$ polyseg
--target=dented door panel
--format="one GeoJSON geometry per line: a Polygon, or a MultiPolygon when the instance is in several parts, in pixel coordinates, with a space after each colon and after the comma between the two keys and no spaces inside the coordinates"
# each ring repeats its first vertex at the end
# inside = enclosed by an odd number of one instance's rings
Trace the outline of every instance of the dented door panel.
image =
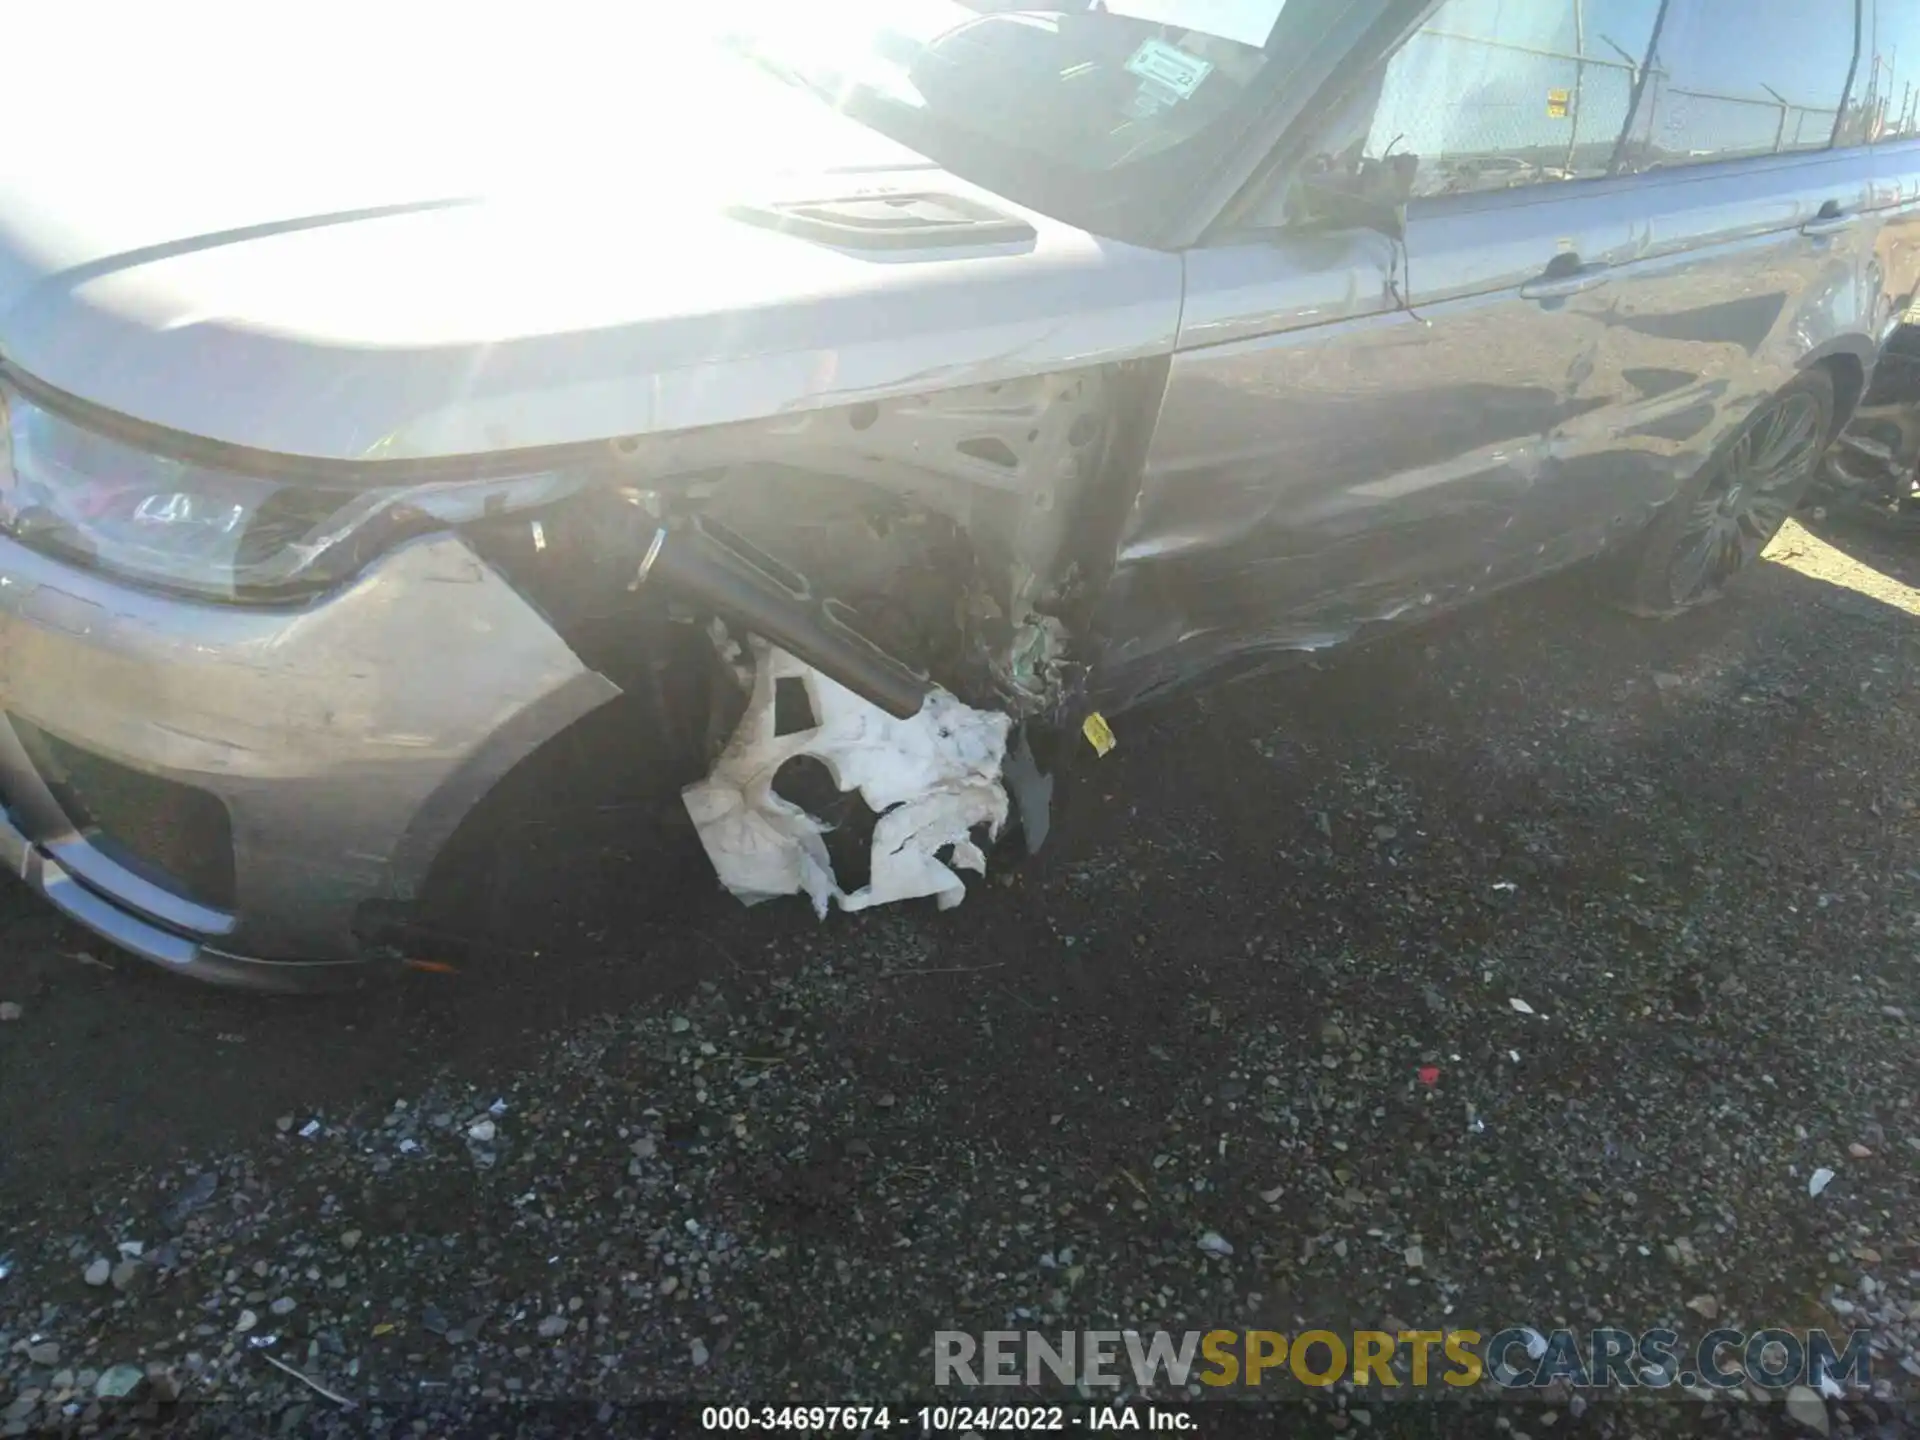
{"type": "Polygon", "coordinates": [[[1140,694],[1245,651],[1317,648],[1345,640],[1365,626],[1437,611],[1568,557],[1542,551],[1537,536],[1568,523],[1558,470],[1603,430],[1605,300],[1592,291],[1543,302],[1521,292],[1564,251],[1598,262],[1622,257],[1634,242],[1633,222],[1616,209],[1565,200],[1566,187],[1514,197],[1431,203],[1411,219],[1405,256],[1372,233],[1271,239],[1192,254],[1183,334],[1116,581],[1116,642],[1111,658],[1115,691],[1140,694]]]}
{"type": "Polygon", "coordinates": [[[1866,212],[1870,169],[1867,151],[1842,151],[1809,156],[1746,161],[1634,178],[1649,220],[1642,253],[1615,276],[1616,301],[1607,330],[1607,366],[1623,386],[1615,404],[1612,440],[1592,454],[1582,482],[1611,488],[1621,499],[1624,527],[1642,522],[1711,456],[1721,439],[1808,364],[1838,350],[1871,363],[1869,342],[1882,303],[1872,253],[1880,222],[1866,212]],[[1802,233],[1825,209],[1858,221],[1825,234],[1802,233]]]}

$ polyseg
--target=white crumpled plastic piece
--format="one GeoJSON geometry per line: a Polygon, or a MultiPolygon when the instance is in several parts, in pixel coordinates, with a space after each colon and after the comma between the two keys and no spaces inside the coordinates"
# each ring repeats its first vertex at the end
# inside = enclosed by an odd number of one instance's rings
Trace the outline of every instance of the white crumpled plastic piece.
{"type": "Polygon", "coordinates": [[[722,884],[746,905],[803,892],[823,919],[831,901],[851,912],[891,901],[933,896],[944,910],[964,899],[965,882],[935,855],[951,844],[954,864],[983,873],[986,859],[969,835],[982,822],[997,836],[1009,813],[1001,773],[1011,721],[1005,714],[975,710],[944,691],[935,691],[914,719],[898,720],[792,656],[754,637],[755,674],[752,695],[740,724],[708,777],[684,789],[683,801],[722,884]],[[773,791],[774,778],[785,761],[805,754],[823,762],[840,790],[858,790],[875,815],[869,884],[850,895],[840,889],[821,836],[830,827],[773,791]],[[782,736],[774,734],[776,681],[797,678],[806,690],[817,727],[782,736]]]}

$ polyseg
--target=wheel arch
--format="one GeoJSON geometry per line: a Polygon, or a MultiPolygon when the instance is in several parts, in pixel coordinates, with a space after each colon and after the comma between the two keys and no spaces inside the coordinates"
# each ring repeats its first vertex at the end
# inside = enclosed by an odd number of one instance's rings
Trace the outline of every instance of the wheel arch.
{"type": "Polygon", "coordinates": [[[1834,339],[1809,354],[1799,367],[1802,372],[1817,369],[1826,370],[1834,388],[1834,404],[1828,439],[1836,438],[1850,421],[1865,393],[1871,373],[1878,361],[1878,353],[1871,340],[1863,335],[1849,335],[1834,339]]]}

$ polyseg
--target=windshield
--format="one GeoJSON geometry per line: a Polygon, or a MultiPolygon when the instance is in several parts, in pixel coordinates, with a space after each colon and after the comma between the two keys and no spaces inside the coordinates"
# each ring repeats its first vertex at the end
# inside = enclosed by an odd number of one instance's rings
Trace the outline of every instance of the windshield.
{"type": "Polygon", "coordinates": [[[1196,157],[1243,125],[1261,76],[1272,61],[1274,37],[1287,0],[1058,0],[1046,5],[1003,0],[845,0],[828,11],[792,5],[768,10],[734,35],[734,43],[758,63],[815,91],[845,112],[987,187],[1073,222],[1125,235],[1135,211],[1154,202],[1170,169],[1196,157]]]}

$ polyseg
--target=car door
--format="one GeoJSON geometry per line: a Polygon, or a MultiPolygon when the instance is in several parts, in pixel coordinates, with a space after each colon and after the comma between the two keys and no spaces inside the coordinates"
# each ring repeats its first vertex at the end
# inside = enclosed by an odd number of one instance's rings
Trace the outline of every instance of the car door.
{"type": "Polygon", "coordinates": [[[1610,268],[1630,262],[1643,242],[1646,221],[1603,185],[1658,12],[1652,0],[1447,0],[1383,62],[1306,147],[1313,168],[1358,154],[1377,162],[1415,156],[1404,246],[1376,231],[1299,222],[1259,228],[1190,252],[1180,337],[1116,582],[1136,616],[1114,658],[1141,671],[1137,690],[1246,650],[1332,644],[1373,623],[1432,612],[1550,563],[1542,524],[1566,466],[1603,442],[1615,383],[1601,368],[1611,305],[1610,268]]]}
{"type": "Polygon", "coordinates": [[[1871,354],[1879,287],[1872,277],[1879,222],[1872,213],[1870,152],[1859,144],[1833,144],[1850,78],[1857,68],[1854,8],[1822,0],[1755,0],[1736,9],[1712,0],[1670,0],[1635,114],[1608,187],[1628,191],[1646,226],[1637,255],[1615,272],[1603,365],[1624,387],[1612,408],[1613,440],[1573,462],[1575,490],[1605,490],[1635,526],[1674,494],[1734,428],[1809,363],[1831,353],[1871,354]]]}

